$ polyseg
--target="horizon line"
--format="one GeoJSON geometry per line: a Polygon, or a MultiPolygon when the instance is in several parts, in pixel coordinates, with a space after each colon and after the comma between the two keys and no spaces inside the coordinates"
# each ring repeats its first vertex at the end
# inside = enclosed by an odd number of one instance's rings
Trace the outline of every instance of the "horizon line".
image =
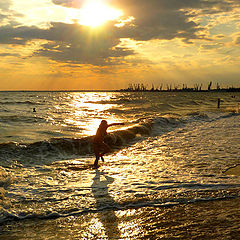
{"type": "Polygon", "coordinates": [[[234,88],[229,87],[231,88],[212,89],[211,90],[205,89],[197,90],[192,88],[186,89],[170,89],[154,90],[148,89],[150,90],[135,90],[125,89],[99,90],[0,90],[0,92],[230,92],[235,90],[235,91],[239,92],[240,90],[240,88],[238,87],[232,87],[234,88]]]}

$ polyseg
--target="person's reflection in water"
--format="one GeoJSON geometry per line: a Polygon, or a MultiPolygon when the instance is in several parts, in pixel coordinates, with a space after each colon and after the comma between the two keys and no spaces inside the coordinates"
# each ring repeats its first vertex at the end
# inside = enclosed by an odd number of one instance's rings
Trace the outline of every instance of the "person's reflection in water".
{"type": "Polygon", "coordinates": [[[97,168],[96,170],[96,174],[93,180],[92,188],[92,192],[96,201],[96,209],[100,211],[98,211],[98,215],[99,219],[103,226],[108,239],[119,239],[120,237],[120,232],[118,228],[118,218],[116,217],[114,209],[116,205],[116,203],[109,193],[108,190],[108,185],[114,182],[114,180],[112,177],[108,176],[103,172],[100,172],[97,168]]]}

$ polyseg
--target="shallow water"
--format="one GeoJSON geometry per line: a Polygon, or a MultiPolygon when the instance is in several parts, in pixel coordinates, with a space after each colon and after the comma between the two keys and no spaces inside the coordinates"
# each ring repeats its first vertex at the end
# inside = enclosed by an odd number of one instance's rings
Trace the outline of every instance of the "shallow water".
{"type": "Polygon", "coordinates": [[[223,173],[230,167],[240,164],[240,116],[238,112],[240,99],[239,93],[220,93],[107,93],[37,92],[17,92],[12,93],[0,92],[0,123],[1,133],[0,156],[1,172],[0,176],[1,192],[0,199],[2,208],[0,218],[1,224],[14,224],[20,220],[34,222],[40,219],[44,221],[54,218],[68,219],[78,217],[84,214],[99,213],[99,219],[94,223],[96,236],[103,234],[109,239],[108,226],[104,226],[104,217],[102,211],[110,211],[113,224],[118,224],[114,228],[118,236],[123,238],[115,211],[125,211],[144,207],[157,208],[167,207],[172,208],[181,204],[186,205],[203,201],[238,198],[240,194],[240,178],[233,175],[227,175],[223,173]],[[91,167],[94,159],[91,140],[102,118],[111,122],[125,122],[126,126],[113,128],[106,140],[114,151],[105,157],[105,161],[98,170],[91,167]],[[217,109],[217,98],[222,98],[221,108],[217,109]],[[31,112],[35,106],[37,113],[31,112]]]}

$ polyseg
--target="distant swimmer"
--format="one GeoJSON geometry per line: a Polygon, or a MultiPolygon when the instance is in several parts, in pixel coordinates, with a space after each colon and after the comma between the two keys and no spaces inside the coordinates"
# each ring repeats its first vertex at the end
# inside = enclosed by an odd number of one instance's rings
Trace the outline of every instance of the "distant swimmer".
{"type": "Polygon", "coordinates": [[[95,168],[96,166],[97,168],[100,157],[103,162],[104,160],[103,156],[107,153],[111,151],[110,147],[104,142],[104,138],[106,137],[107,133],[107,129],[112,126],[119,125],[124,125],[124,123],[116,123],[108,124],[106,120],[102,120],[97,130],[96,134],[93,139],[93,147],[96,158],[94,164],[95,168]]]}
{"type": "Polygon", "coordinates": [[[33,112],[36,112],[36,110],[37,109],[33,108],[33,112]]]}

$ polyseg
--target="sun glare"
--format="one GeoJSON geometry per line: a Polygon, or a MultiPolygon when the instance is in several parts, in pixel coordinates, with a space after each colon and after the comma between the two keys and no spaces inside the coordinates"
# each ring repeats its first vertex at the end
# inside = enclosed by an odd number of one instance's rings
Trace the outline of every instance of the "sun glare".
{"type": "Polygon", "coordinates": [[[103,25],[105,22],[119,18],[122,14],[123,13],[119,10],[115,9],[111,7],[104,2],[104,0],[88,0],[81,10],[81,15],[79,19],[79,24],[92,27],[97,27],[103,25]]]}

